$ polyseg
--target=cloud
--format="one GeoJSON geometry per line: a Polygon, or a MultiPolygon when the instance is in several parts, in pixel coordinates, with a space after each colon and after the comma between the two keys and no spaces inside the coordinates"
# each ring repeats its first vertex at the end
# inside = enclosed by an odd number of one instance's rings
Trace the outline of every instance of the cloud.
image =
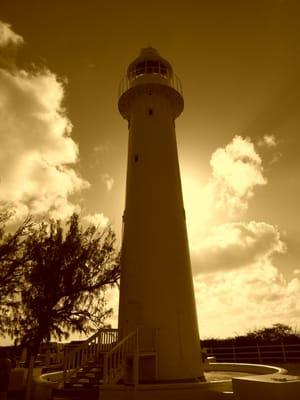
{"type": "Polygon", "coordinates": [[[248,223],[244,222],[228,223],[213,227],[207,237],[199,243],[197,247],[193,247],[191,256],[192,260],[193,270],[195,274],[202,273],[212,273],[220,270],[225,271],[241,268],[254,264],[263,260],[269,260],[277,253],[284,253],[286,250],[286,245],[280,238],[280,234],[278,228],[272,225],[262,222],[252,221],[248,223]]]}
{"type": "Polygon", "coordinates": [[[205,181],[196,175],[183,173],[182,178],[182,183],[187,225],[189,235],[189,239],[192,249],[198,246],[199,241],[203,240],[207,234],[208,227],[222,222],[240,219],[246,212],[248,208],[250,200],[254,196],[256,187],[268,184],[264,173],[261,156],[256,152],[254,144],[247,138],[243,138],[240,136],[235,136],[228,144],[221,148],[218,148],[211,156],[210,163],[212,170],[211,176],[205,181]]]}
{"type": "Polygon", "coordinates": [[[110,290],[106,292],[107,308],[112,308],[113,310],[113,314],[107,319],[106,323],[111,325],[113,329],[114,328],[118,328],[118,318],[119,298],[119,291],[118,287],[112,287],[114,288],[110,288],[110,290]]]}
{"type": "Polygon", "coordinates": [[[14,32],[11,28],[11,25],[7,23],[0,21],[0,47],[5,47],[11,45],[17,46],[23,43],[24,41],[22,37],[14,32]]]}
{"type": "MultiPolygon", "coordinates": [[[[72,126],[62,105],[65,93],[63,84],[55,74],[46,69],[38,70],[31,72],[20,69],[8,70],[0,67],[0,117],[1,121],[0,132],[1,147],[0,154],[0,203],[9,203],[15,205],[18,217],[28,213],[37,214],[49,213],[51,217],[58,218],[68,217],[73,211],[78,210],[78,205],[72,203],[68,197],[88,187],[89,183],[80,177],[73,167],[78,161],[78,146],[71,137],[72,126]]],[[[10,29],[0,41],[0,43],[5,43],[11,40],[17,45],[21,40],[10,29]]]]}
{"type": "Polygon", "coordinates": [[[282,157],[282,153],[278,150],[278,142],[274,135],[265,135],[257,141],[257,146],[261,148],[262,152],[264,150],[265,162],[267,165],[267,167],[269,167],[273,164],[278,162],[281,158],[282,157]],[[276,151],[273,150],[276,148],[276,151]]]}
{"type": "Polygon", "coordinates": [[[275,147],[277,146],[277,142],[275,136],[273,135],[265,135],[257,142],[258,146],[263,147],[268,147],[270,148],[275,147]]]}
{"type": "Polygon", "coordinates": [[[223,148],[217,149],[213,154],[210,161],[212,169],[212,178],[210,183],[211,189],[214,193],[217,208],[227,210],[228,215],[232,217],[238,215],[247,210],[249,201],[254,194],[254,187],[264,185],[268,182],[263,174],[262,160],[256,151],[254,145],[249,138],[243,138],[240,136],[235,136],[231,142],[223,148]]]}
{"type": "Polygon", "coordinates": [[[264,327],[279,322],[291,325],[297,325],[300,308],[299,298],[300,292],[300,281],[298,277],[288,280],[268,261],[264,260],[254,266],[250,266],[240,270],[209,275],[202,275],[195,278],[194,283],[201,337],[233,336],[258,327],[264,327]]]}
{"type": "MultiPolygon", "coordinates": [[[[300,293],[300,278],[296,268],[292,279],[286,279],[273,264],[273,259],[276,254],[285,253],[287,249],[280,236],[279,228],[264,222],[238,222],[245,213],[257,187],[267,184],[262,159],[250,139],[235,136],[230,143],[214,152],[211,157],[212,177],[201,185],[194,179],[183,179],[183,189],[190,189],[187,198],[187,220],[199,324],[201,337],[232,336],[260,326],[264,326],[279,322],[290,324],[297,324],[300,307],[298,300],[300,293]]],[[[265,136],[259,145],[268,148],[277,146],[276,138],[265,136]]]]}
{"type": "Polygon", "coordinates": [[[101,178],[104,183],[105,183],[107,190],[107,191],[111,191],[112,188],[114,184],[114,180],[112,176],[111,176],[107,173],[105,173],[101,175],[101,178]]]}
{"type": "Polygon", "coordinates": [[[96,213],[94,214],[90,214],[82,218],[83,220],[84,221],[97,227],[102,228],[106,227],[107,226],[109,222],[109,218],[107,217],[102,213],[96,213]]]}
{"type": "Polygon", "coordinates": [[[109,148],[108,145],[104,144],[100,144],[93,147],[94,154],[95,153],[103,153],[107,152],[109,148]]]}
{"type": "Polygon", "coordinates": [[[0,22],[0,68],[4,68],[12,70],[16,69],[16,62],[15,64],[17,48],[24,42],[23,38],[12,30],[10,25],[1,21],[0,22]]]}

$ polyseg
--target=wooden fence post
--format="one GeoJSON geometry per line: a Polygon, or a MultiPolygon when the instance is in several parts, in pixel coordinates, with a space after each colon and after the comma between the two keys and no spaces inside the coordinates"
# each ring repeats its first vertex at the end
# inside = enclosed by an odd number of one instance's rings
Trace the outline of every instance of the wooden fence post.
{"type": "Polygon", "coordinates": [[[286,364],[287,360],[286,353],[284,343],[282,343],[282,350],[283,356],[283,360],[286,364]]]}
{"type": "Polygon", "coordinates": [[[262,361],[261,353],[260,348],[258,342],[257,344],[257,350],[259,362],[261,363],[262,361]]]}
{"type": "Polygon", "coordinates": [[[232,344],[233,358],[235,363],[237,360],[235,348],[235,344],[232,344]]]}

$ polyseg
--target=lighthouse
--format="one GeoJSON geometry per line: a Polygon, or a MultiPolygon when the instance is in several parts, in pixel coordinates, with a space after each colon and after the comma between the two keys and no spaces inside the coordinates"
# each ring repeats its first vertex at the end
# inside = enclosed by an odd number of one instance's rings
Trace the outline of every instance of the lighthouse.
{"type": "Polygon", "coordinates": [[[146,382],[193,381],[203,379],[203,370],[188,242],[175,132],[175,120],[182,113],[184,105],[180,81],[175,75],[171,64],[159,55],[155,48],[143,48],[139,56],[129,65],[126,76],[121,83],[118,106],[121,114],[128,123],[129,135],[125,209],[123,217],[123,234],[121,256],[121,269],[119,315],[119,331],[120,339],[125,338],[136,330],[139,335],[139,370],[140,380],[146,382]]]}

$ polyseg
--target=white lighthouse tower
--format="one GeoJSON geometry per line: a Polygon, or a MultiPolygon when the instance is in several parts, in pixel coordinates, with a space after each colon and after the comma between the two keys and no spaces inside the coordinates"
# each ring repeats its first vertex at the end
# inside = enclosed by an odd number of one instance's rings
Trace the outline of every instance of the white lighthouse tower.
{"type": "Polygon", "coordinates": [[[119,330],[121,339],[138,329],[140,360],[139,373],[141,381],[191,381],[203,378],[203,373],[193,285],[180,177],[175,131],[175,119],[182,113],[184,104],[179,80],[175,76],[170,63],[161,57],[154,48],[146,48],[141,50],[140,56],[129,65],[126,76],[122,84],[119,102],[119,111],[128,122],[129,135],[126,198],[121,263],[121,273],[119,315],[119,330]]]}

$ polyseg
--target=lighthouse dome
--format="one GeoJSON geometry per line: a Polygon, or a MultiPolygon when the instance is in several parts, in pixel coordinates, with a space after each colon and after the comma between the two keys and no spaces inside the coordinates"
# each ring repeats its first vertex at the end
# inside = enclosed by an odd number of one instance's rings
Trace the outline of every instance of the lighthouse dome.
{"type": "Polygon", "coordinates": [[[131,106],[138,97],[144,94],[151,95],[155,93],[168,98],[170,103],[174,118],[176,118],[181,114],[184,105],[182,93],[181,82],[173,71],[171,64],[166,60],[160,56],[157,50],[151,47],[142,48],[139,55],[134,61],[129,64],[125,77],[121,81],[119,87],[119,103],[118,101],[119,110],[125,119],[129,119],[131,106]]]}
{"type": "Polygon", "coordinates": [[[134,79],[142,75],[149,74],[157,74],[167,79],[172,78],[173,74],[173,70],[169,62],[160,56],[158,52],[155,48],[151,47],[141,48],[140,54],[129,66],[127,71],[127,75],[130,80],[134,79]]]}

